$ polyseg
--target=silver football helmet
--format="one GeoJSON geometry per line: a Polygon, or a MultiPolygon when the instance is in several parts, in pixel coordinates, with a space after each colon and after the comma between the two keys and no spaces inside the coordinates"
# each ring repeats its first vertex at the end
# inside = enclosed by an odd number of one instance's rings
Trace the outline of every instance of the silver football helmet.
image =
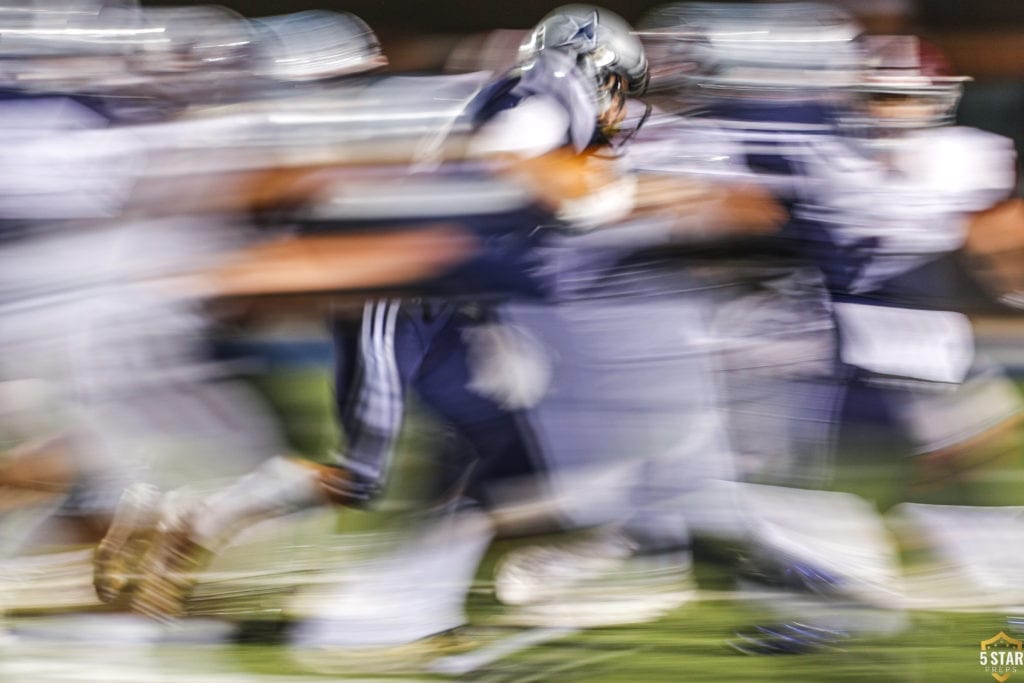
{"type": "Polygon", "coordinates": [[[575,59],[576,68],[593,84],[595,102],[599,115],[613,106],[617,88],[625,95],[637,96],[644,93],[648,83],[648,66],[643,44],[625,21],[613,12],[589,5],[573,4],[556,9],[541,21],[527,37],[520,48],[520,63],[526,65],[546,52],[561,52],[575,59]]]}
{"type": "Polygon", "coordinates": [[[281,81],[313,81],[364,72],[385,66],[387,62],[375,33],[362,19],[352,14],[318,10],[261,18],[255,22],[260,35],[256,71],[258,75],[281,81]]]}
{"type": "Polygon", "coordinates": [[[142,12],[140,29],[152,30],[158,38],[140,44],[134,56],[134,72],[156,78],[174,78],[192,74],[215,75],[227,75],[248,70],[253,50],[253,30],[249,22],[240,15],[226,8],[212,5],[146,8],[142,12]]]}
{"type": "Polygon", "coordinates": [[[138,28],[138,7],[129,2],[119,5],[98,0],[56,1],[44,7],[37,7],[36,3],[14,0],[0,7],[0,82],[6,87],[28,90],[64,90],[87,91],[123,79],[128,57],[143,42],[154,38],[138,28]]]}
{"type": "Polygon", "coordinates": [[[855,84],[862,67],[863,55],[857,39],[862,29],[853,17],[841,9],[815,2],[796,1],[758,4],[735,2],[687,2],[665,5],[655,9],[641,22],[641,36],[652,46],[651,59],[657,57],[658,87],[677,87],[681,85],[714,91],[714,95],[781,93],[787,94],[837,91],[855,84]]]}

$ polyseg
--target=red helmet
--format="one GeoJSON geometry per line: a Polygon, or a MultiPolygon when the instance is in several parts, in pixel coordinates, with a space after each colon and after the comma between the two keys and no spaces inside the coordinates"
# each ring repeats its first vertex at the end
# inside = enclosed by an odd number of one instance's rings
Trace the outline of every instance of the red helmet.
{"type": "Polygon", "coordinates": [[[888,121],[902,127],[913,127],[943,125],[952,121],[965,83],[970,77],[954,74],[949,62],[938,48],[917,36],[907,35],[877,35],[862,37],[868,65],[857,89],[876,101],[913,102],[918,106],[919,114],[904,117],[898,121],[888,121]]]}

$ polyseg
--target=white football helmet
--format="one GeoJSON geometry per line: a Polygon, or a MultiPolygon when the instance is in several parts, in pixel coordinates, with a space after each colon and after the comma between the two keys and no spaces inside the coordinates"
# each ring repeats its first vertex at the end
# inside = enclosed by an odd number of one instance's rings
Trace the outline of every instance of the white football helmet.
{"type": "Polygon", "coordinates": [[[684,2],[662,6],[649,13],[641,23],[640,35],[651,48],[650,53],[656,84],[659,88],[692,87],[710,91],[716,96],[734,94],[811,93],[847,87],[855,83],[863,61],[857,40],[862,28],[849,14],[835,7],[813,2],[749,3],[727,2],[718,3],[684,2]]]}
{"type": "Polygon", "coordinates": [[[315,81],[364,72],[385,66],[387,62],[375,33],[362,19],[352,14],[318,10],[300,12],[258,19],[254,22],[259,32],[256,69],[258,75],[281,81],[315,81]]]}
{"type": "Polygon", "coordinates": [[[964,83],[972,79],[966,76],[954,74],[950,64],[935,46],[913,35],[875,35],[862,38],[867,58],[867,66],[855,89],[859,93],[858,112],[866,125],[882,129],[911,129],[935,127],[952,123],[962,94],[964,83]]]}

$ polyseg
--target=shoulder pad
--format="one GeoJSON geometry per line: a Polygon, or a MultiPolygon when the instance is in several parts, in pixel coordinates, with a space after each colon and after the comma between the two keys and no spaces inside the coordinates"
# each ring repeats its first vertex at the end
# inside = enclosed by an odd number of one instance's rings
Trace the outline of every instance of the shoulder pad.
{"type": "Polygon", "coordinates": [[[987,208],[1010,193],[1016,182],[1014,145],[1010,139],[989,132],[967,127],[946,127],[922,132],[911,138],[911,143],[901,154],[900,165],[910,178],[917,180],[926,188],[955,203],[960,210],[977,211],[987,208]]]}

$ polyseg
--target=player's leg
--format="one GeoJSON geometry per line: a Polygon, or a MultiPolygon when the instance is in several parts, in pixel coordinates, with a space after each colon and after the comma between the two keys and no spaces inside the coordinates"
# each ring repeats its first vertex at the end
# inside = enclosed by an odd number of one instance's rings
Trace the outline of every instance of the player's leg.
{"type": "MultiPolygon", "coordinates": [[[[471,359],[474,334],[482,330],[480,321],[454,308],[449,308],[442,317],[436,317],[423,326],[431,341],[414,383],[415,391],[426,407],[454,429],[469,447],[476,461],[467,473],[465,496],[487,509],[527,495],[542,474],[531,437],[520,410],[510,406],[501,397],[509,398],[496,381],[480,383],[481,368],[472,366],[471,359]]],[[[486,360],[491,364],[523,360],[521,353],[511,360],[501,357],[512,353],[506,346],[488,348],[492,356],[486,360]]]]}
{"type": "MultiPolygon", "coordinates": [[[[470,449],[473,463],[463,476],[464,487],[449,493],[449,504],[425,511],[409,522],[404,537],[341,582],[318,594],[317,602],[308,608],[303,622],[293,635],[292,644],[303,648],[324,647],[350,652],[355,648],[390,647],[455,629],[467,621],[464,604],[479,564],[495,532],[489,513],[498,503],[500,485],[532,475],[532,462],[516,425],[514,413],[500,407],[495,401],[471,391],[465,332],[473,322],[450,304],[430,302],[410,304],[402,311],[406,323],[425,344],[411,387],[424,407],[457,433],[470,449]]],[[[373,464],[361,459],[356,466],[369,473],[362,465],[373,464]]],[[[347,459],[354,458],[351,444],[347,459]]]]}
{"type": "Polygon", "coordinates": [[[0,465],[0,488],[31,491],[47,494],[64,493],[70,489],[77,477],[78,469],[69,452],[70,447],[65,436],[54,436],[23,443],[4,452],[0,465]]]}
{"type": "Polygon", "coordinates": [[[712,312],[711,333],[716,342],[714,360],[723,396],[731,442],[736,455],[738,475],[742,480],[781,485],[820,486],[830,480],[843,385],[835,369],[835,331],[822,278],[813,267],[775,268],[751,265],[742,270],[721,266],[715,278],[720,285],[712,312]]]}
{"type": "Polygon", "coordinates": [[[739,547],[737,574],[741,593],[779,622],[740,629],[730,644],[746,654],[793,653],[825,649],[850,636],[897,631],[907,622],[901,606],[900,572],[895,544],[873,504],[856,496],[831,490],[836,443],[847,375],[837,363],[834,325],[820,277],[804,268],[788,273],[761,269],[753,280],[730,282],[737,296],[720,302],[716,310],[716,338],[722,339],[718,359],[728,398],[730,429],[741,463],[740,497],[751,521],[751,537],[739,547]]]}
{"type": "Polygon", "coordinates": [[[1022,499],[1018,485],[1011,479],[1020,462],[1022,444],[1016,428],[1024,417],[1024,405],[1017,389],[1001,368],[983,358],[977,358],[963,384],[952,387],[926,387],[919,391],[893,392],[890,397],[916,448],[910,496],[919,503],[931,500],[954,504],[1018,505],[1022,499]],[[1012,476],[1001,477],[1002,472],[1012,476]]]}
{"type": "Polygon", "coordinates": [[[1017,576],[1024,557],[1018,550],[1024,546],[1024,527],[1019,520],[1019,507],[1024,501],[1021,491],[1021,444],[1019,428],[1023,407],[1017,388],[998,366],[978,358],[963,383],[940,391],[938,387],[892,393],[889,397],[918,451],[911,464],[912,474],[907,498],[909,502],[894,510],[909,543],[937,563],[931,566],[939,575],[954,581],[943,598],[1003,604],[1010,596],[1019,595],[1017,576]]]}
{"type": "Polygon", "coordinates": [[[729,480],[730,462],[705,351],[696,343],[706,314],[699,298],[685,297],[672,290],[634,291],[628,288],[605,297],[564,302],[552,308],[516,306],[511,319],[531,330],[557,359],[548,396],[529,413],[551,473],[551,488],[571,530],[591,529],[577,541],[523,548],[507,556],[498,571],[498,599],[515,606],[522,619],[546,623],[598,624],[649,620],[684,602],[692,592],[688,577],[691,516],[704,525],[737,534],[744,525],[736,520],[728,492],[697,502],[714,483],[729,480]]]}
{"type": "MultiPolygon", "coordinates": [[[[201,501],[189,495],[173,496],[164,501],[153,544],[142,561],[139,585],[131,601],[134,609],[157,616],[172,616],[182,611],[184,599],[195,581],[195,574],[215,552],[241,530],[263,520],[325,504],[358,505],[377,494],[380,482],[344,464],[320,465],[301,459],[277,456],[248,475],[201,501]]],[[[368,444],[365,435],[373,432],[376,457],[386,464],[400,427],[401,407],[405,384],[418,362],[418,341],[413,330],[398,324],[398,302],[369,302],[357,327],[336,325],[335,334],[338,364],[355,368],[350,372],[339,371],[337,376],[350,384],[338,387],[341,415],[350,417],[342,423],[355,437],[349,437],[350,444],[368,444]]],[[[360,451],[364,463],[372,462],[369,446],[360,451]]]]}

